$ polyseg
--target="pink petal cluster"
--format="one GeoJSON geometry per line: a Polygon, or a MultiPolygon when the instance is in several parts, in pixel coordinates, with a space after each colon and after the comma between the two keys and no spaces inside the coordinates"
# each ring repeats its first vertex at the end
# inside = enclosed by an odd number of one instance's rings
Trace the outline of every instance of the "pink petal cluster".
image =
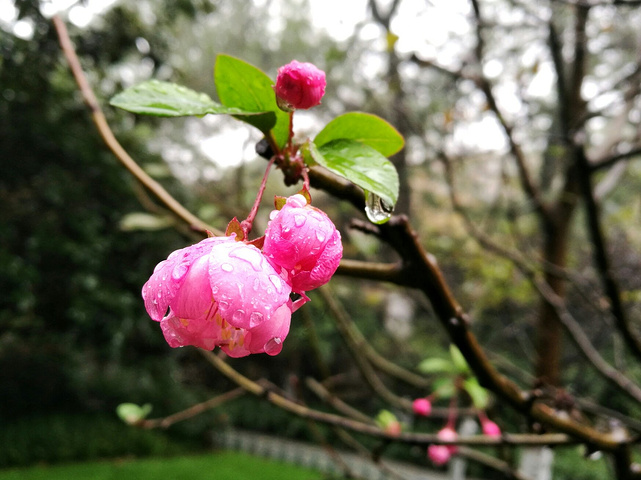
{"type": "Polygon", "coordinates": [[[423,416],[430,416],[432,406],[430,401],[426,398],[419,398],[414,400],[412,405],[413,411],[416,415],[423,416]]]}
{"type": "Polygon", "coordinates": [[[304,196],[298,194],[288,198],[281,210],[273,211],[265,233],[263,252],[271,263],[279,272],[291,287],[293,292],[301,294],[327,283],[335,272],[342,256],[342,246],[340,234],[332,222],[324,212],[308,204],[304,196]]]}
{"type": "Polygon", "coordinates": [[[176,251],[156,266],[153,274],[143,287],[142,294],[147,312],[152,319],[159,322],[166,341],[172,348],[190,345],[209,350],[219,347],[231,357],[241,357],[256,353],[279,354],[289,331],[292,311],[309,299],[303,293],[326,283],[334,273],[342,255],[340,235],[329,218],[321,211],[308,205],[303,195],[295,195],[287,200],[284,208],[274,214],[269,226],[262,251],[252,245],[235,241],[234,237],[213,237],[176,251]],[[289,297],[292,292],[301,294],[303,298],[293,304],[289,297]]]}
{"type": "MultiPolygon", "coordinates": [[[[452,455],[457,452],[457,447],[454,445],[430,445],[427,450],[427,454],[430,460],[436,465],[440,466],[448,463],[452,455]]],[[[445,441],[452,441],[457,439],[457,433],[453,428],[446,426],[437,433],[438,439],[445,441]]]]}
{"type": "Polygon", "coordinates": [[[255,353],[278,354],[282,348],[282,344],[289,330],[292,307],[289,297],[291,290],[256,247],[235,241],[232,237],[207,238],[197,244],[174,252],[156,267],[153,274],[143,287],[142,293],[147,311],[153,320],[159,321],[166,340],[171,347],[192,345],[209,350],[219,346],[231,357],[240,357],[255,353]]]}
{"type": "Polygon", "coordinates": [[[302,63],[294,60],[288,64],[279,68],[274,89],[279,107],[286,111],[292,111],[296,109],[308,109],[313,107],[319,105],[324,94],[326,85],[325,73],[314,65],[310,63],[302,63]]]}

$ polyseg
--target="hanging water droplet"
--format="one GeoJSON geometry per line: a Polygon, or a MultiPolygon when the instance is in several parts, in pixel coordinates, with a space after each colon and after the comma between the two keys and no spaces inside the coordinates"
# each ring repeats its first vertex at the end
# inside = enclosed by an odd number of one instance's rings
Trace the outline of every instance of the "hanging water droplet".
{"type": "Polygon", "coordinates": [[[265,353],[269,355],[275,355],[281,352],[282,348],[282,340],[278,337],[274,337],[267,342],[264,347],[265,353]]]}
{"type": "Polygon", "coordinates": [[[388,221],[394,209],[394,205],[391,205],[387,202],[377,195],[370,192],[366,192],[366,204],[365,211],[368,218],[372,223],[381,224],[388,221]]]}
{"type": "Polygon", "coordinates": [[[251,313],[249,321],[249,328],[251,329],[257,326],[261,323],[263,322],[264,317],[262,313],[256,311],[251,313]]]}

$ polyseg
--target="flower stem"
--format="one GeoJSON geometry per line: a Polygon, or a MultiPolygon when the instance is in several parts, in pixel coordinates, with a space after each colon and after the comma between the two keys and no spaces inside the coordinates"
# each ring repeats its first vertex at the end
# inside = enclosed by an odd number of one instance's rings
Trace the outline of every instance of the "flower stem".
{"type": "Polygon", "coordinates": [[[253,206],[251,210],[246,219],[241,222],[241,227],[245,235],[245,239],[247,239],[252,228],[254,220],[257,214],[259,207],[261,201],[266,187],[266,183],[269,175],[270,170],[276,159],[276,156],[273,156],[268,163],[266,170],[264,175],[253,206]]]}

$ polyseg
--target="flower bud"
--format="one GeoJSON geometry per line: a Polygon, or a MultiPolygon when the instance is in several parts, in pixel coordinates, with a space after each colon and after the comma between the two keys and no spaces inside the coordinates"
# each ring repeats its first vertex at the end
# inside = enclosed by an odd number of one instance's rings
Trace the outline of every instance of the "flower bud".
{"type": "Polygon", "coordinates": [[[423,416],[428,416],[431,412],[431,407],[432,409],[431,402],[426,398],[419,398],[414,400],[412,405],[413,411],[416,415],[423,416]]]}
{"type": "Polygon", "coordinates": [[[175,252],[157,266],[152,276],[142,289],[145,306],[152,319],[158,321],[168,344],[173,348],[191,345],[208,350],[219,347],[232,357],[240,357],[255,353],[278,354],[282,348],[282,344],[289,331],[292,303],[289,297],[291,290],[264,256],[256,247],[235,241],[232,237],[213,237],[175,252]]]}
{"type": "Polygon", "coordinates": [[[501,430],[499,426],[494,422],[486,418],[482,420],[482,430],[485,435],[492,437],[501,437],[501,430]]]}
{"type": "MultiPolygon", "coordinates": [[[[449,461],[451,457],[458,450],[456,445],[429,445],[427,452],[428,456],[433,463],[439,466],[444,465],[449,461]]],[[[445,441],[452,441],[456,439],[458,435],[454,429],[448,426],[446,426],[437,433],[438,439],[445,441]]]]}
{"type": "Polygon", "coordinates": [[[307,109],[319,105],[322,97],[324,95],[326,86],[325,73],[310,63],[302,63],[294,60],[288,64],[279,68],[275,87],[273,87],[277,98],[277,103],[282,110],[291,111],[298,109],[307,109]]]}
{"type": "Polygon", "coordinates": [[[327,283],[335,272],[342,256],[342,246],[340,234],[328,216],[320,210],[307,204],[307,200],[302,195],[298,194],[288,198],[281,210],[272,212],[271,219],[266,229],[263,253],[290,286],[293,292],[301,294],[327,283]]]}

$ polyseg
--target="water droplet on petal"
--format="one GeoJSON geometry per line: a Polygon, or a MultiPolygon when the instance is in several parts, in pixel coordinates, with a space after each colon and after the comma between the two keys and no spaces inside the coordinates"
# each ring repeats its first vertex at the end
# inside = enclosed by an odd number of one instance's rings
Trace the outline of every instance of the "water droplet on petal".
{"type": "Polygon", "coordinates": [[[254,278],[253,283],[253,288],[255,292],[259,291],[260,287],[260,281],[258,278],[254,278]]]}
{"type": "MultiPolygon", "coordinates": [[[[228,256],[232,257],[237,258],[244,261],[248,263],[252,266],[255,271],[262,271],[262,261],[263,261],[261,253],[258,250],[242,245],[237,248],[231,251],[228,256]]],[[[223,264],[223,270],[226,264],[223,264]]]]}
{"type": "Polygon", "coordinates": [[[212,294],[216,295],[218,293],[219,289],[217,286],[212,286],[212,294]]]}
{"type": "Polygon", "coordinates": [[[269,219],[272,220],[276,217],[279,212],[278,210],[274,210],[270,212],[269,219]]]}
{"type": "Polygon", "coordinates": [[[275,275],[270,275],[269,278],[271,282],[275,287],[278,293],[282,293],[282,283],[281,278],[275,275]]]}
{"type": "Polygon", "coordinates": [[[282,348],[282,340],[278,337],[274,337],[267,342],[264,347],[265,353],[269,355],[275,355],[281,352],[282,348]]]}
{"type": "Polygon", "coordinates": [[[249,328],[251,329],[257,326],[261,323],[263,322],[264,317],[262,313],[258,312],[254,312],[250,315],[249,328]]]}
{"type": "Polygon", "coordinates": [[[235,323],[241,323],[245,315],[245,312],[241,309],[237,309],[233,314],[232,318],[235,323]]]}
{"type": "Polygon", "coordinates": [[[377,195],[370,192],[366,192],[366,204],[365,211],[368,218],[372,223],[381,224],[387,222],[391,216],[394,209],[394,207],[377,195]]]}
{"type": "Polygon", "coordinates": [[[157,297],[160,299],[162,296],[162,292],[158,291],[160,292],[157,292],[157,297]]]}
{"type": "Polygon", "coordinates": [[[319,242],[323,242],[325,240],[325,236],[321,231],[317,230],[316,233],[316,238],[317,238],[319,242]]]}
{"type": "Polygon", "coordinates": [[[298,214],[294,216],[294,220],[295,224],[297,227],[301,227],[305,224],[306,220],[306,219],[305,215],[299,214],[298,214]]]}
{"type": "Polygon", "coordinates": [[[221,265],[221,269],[226,272],[232,272],[234,269],[233,265],[232,265],[228,263],[224,263],[221,265]]]}
{"type": "Polygon", "coordinates": [[[172,271],[172,278],[175,280],[179,280],[183,278],[186,274],[189,269],[188,265],[184,263],[182,263],[175,266],[172,271]]]}

